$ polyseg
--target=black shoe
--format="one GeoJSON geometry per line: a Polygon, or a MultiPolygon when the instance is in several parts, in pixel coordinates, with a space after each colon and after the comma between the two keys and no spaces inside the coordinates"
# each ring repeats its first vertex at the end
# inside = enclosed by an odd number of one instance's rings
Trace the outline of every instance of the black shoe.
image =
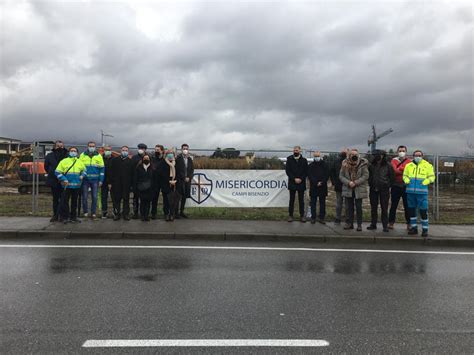
{"type": "Polygon", "coordinates": [[[142,216],[141,219],[141,221],[145,221],[146,220],[144,216],[142,216]]]}
{"type": "Polygon", "coordinates": [[[345,230],[347,230],[354,229],[354,225],[352,224],[348,224],[348,223],[342,228],[345,230]]]}
{"type": "Polygon", "coordinates": [[[165,221],[168,222],[170,221],[170,216],[168,215],[165,216],[165,221]]]}
{"type": "Polygon", "coordinates": [[[417,235],[418,233],[418,229],[416,228],[412,228],[408,231],[408,235],[417,235]]]}
{"type": "Polygon", "coordinates": [[[334,224],[336,225],[340,225],[341,224],[341,220],[337,219],[335,219],[334,224]]]}
{"type": "Polygon", "coordinates": [[[63,224],[68,224],[69,222],[69,220],[65,219],[64,221],[63,219],[63,224]]]}
{"type": "Polygon", "coordinates": [[[318,222],[321,224],[325,225],[327,223],[323,220],[325,219],[320,218],[319,220],[318,218],[318,222]]]}
{"type": "Polygon", "coordinates": [[[176,219],[180,219],[181,218],[179,214],[178,214],[173,217],[176,219]]]}
{"type": "Polygon", "coordinates": [[[288,218],[288,222],[293,222],[294,219],[293,216],[289,216],[288,218]]]}
{"type": "Polygon", "coordinates": [[[150,219],[149,217],[145,217],[145,219],[144,219],[147,223],[148,221],[149,223],[150,219]]]}
{"type": "Polygon", "coordinates": [[[372,224],[368,226],[367,229],[368,230],[376,230],[377,228],[377,226],[372,224]]]}
{"type": "Polygon", "coordinates": [[[180,215],[182,218],[188,219],[189,217],[185,214],[183,213],[185,212],[181,212],[180,215]]]}
{"type": "Polygon", "coordinates": [[[300,219],[300,220],[302,223],[306,223],[306,219],[303,215],[300,219]]]}
{"type": "Polygon", "coordinates": [[[422,232],[421,236],[426,238],[427,236],[428,238],[428,230],[423,229],[422,232]]]}
{"type": "Polygon", "coordinates": [[[362,230],[362,226],[360,225],[358,225],[356,231],[361,232],[362,230]]]}
{"type": "Polygon", "coordinates": [[[157,215],[155,214],[154,213],[151,217],[151,219],[156,220],[157,219],[157,215]]]}
{"type": "Polygon", "coordinates": [[[119,215],[115,215],[113,219],[115,221],[116,221],[120,220],[121,216],[119,215]]]}
{"type": "Polygon", "coordinates": [[[76,218],[72,218],[74,219],[70,219],[70,223],[81,223],[81,220],[80,220],[76,218]]]}
{"type": "Polygon", "coordinates": [[[139,219],[138,214],[133,214],[132,217],[132,219],[138,219],[138,217],[139,219]]]}
{"type": "Polygon", "coordinates": [[[126,221],[130,221],[130,217],[127,215],[126,215],[122,218],[126,221]]]}
{"type": "Polygon", "coordinates": [[[383,229],[383,233],[384,232],[388,233],[390,231],[388,227],[384,227],[383,229]]]}
{"type": "Polygon", "coordinates": [[[312,218],[311,220],[311,224],[315,224],[316,223],[316,219],[312,218]]]}
{"type": "Polygon", "coordinates": [[[56,216],[52,216],[54,217],[51,217],[50,221],[51,223],[54,222],[58,221],[58,217],[56,216]]]}

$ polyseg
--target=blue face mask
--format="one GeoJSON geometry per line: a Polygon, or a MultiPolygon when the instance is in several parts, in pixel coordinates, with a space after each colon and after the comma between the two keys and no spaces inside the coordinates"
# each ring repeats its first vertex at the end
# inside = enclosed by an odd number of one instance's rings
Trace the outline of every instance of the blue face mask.
{"type": "Polygon", "coordinates": [[[71,151],[70,153],[69,151],[69,156],[73,158],[76,157],[77,157],[77,152],[73,151],[71,151]]]}
{"type": "Polygon", "coordinates": [[[314,161],[318,162],[321,161],[321,157],[314,157],[314,161]]]}
{"type": "Polygon", "coordinates": [[[108,150],[104,151],[104,156],[109,157],[110,157],[112,152],[110,151],[106,151],[108,150]]]}
{"type": "Polygon", "coordinates": [[[417,164],[421,162],[423,158],[421,157],[414,157],[414,162],[417,164]]]}
{"type": "Polygon", "coordinates": [[[91,153],[95,152],[95,147],[88,147],[88,151],[91,153]]]}
{"type": "Polygon", "coordinates": [[[172,154],[167,154],[167,159],[169,160],[173,160],[174,159],[174,155],[172,154]]]}
{"type": "Polygon", "coordinates": [[[123,157],[128,157],[129,154],[128,151],[121,151],[122,158],[123,157]]]}

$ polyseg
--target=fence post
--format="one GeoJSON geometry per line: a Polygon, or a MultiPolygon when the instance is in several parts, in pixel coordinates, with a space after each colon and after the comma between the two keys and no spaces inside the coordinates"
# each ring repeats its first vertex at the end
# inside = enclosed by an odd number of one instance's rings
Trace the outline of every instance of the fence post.
{"type": "Polygon", "coordinates": [[[439,207],[439,184],[440,186],[439,177],[439,156],[437,153],[436,158],[436,177],[435,175],[436,181],[435,188],[436,186],[436,207],[435,220],[438,221],[439,219],[439,212],[440,208],[439,207]]]}

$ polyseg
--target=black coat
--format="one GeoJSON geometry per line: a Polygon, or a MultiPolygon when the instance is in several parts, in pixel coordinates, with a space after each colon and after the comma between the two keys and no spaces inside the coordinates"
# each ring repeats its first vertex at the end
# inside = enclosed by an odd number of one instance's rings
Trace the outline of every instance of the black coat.
{"type": "Polygon", "coordinates": [[[187,159],[187,168],[186,168],[184,155],[180,154],[176,159],[176,169],[177,189],[181,195],[185,195],[188,199],[190,196],[190,191],[191,181],[194,174],[193,160],[189,156],[187,159]],[[187,177],[189,178],[189,182],[185,183],[185,179],[187,177]]]}
{"type": "Polygon", "coordinates": [[[378,191],[388,190],[394,183],[395,179],[394,171],[392,165],[385,160],[380,163],[382,164],[374,163],[370,164],[369,169],[369,185],[371,189],[378,191]]]}
{"type": "Polygon", "coordinates": [[[164,158],[163,157],[159,157],[155,155],[151,156],[151,162],[154,173],[153,180],[155,190],[162,190],[162,182],[160,179],[158,171],[160,168],[162,162],[164,162],[164,158]]]}
{"type": "Polygon", "coordinates": [[[286,166],[285,170],[288,177],[288,190],[306,190],[306,179],[307,175],[308,165],[306,158],[301,156],[298,160],[292,155],[287,157],[286,166]],[[299,178],[303,181],[299,184],[296,184],[295,178],[299,178]]]}
{"type": "Polygon", "coordinates": [[[330,177],[331,183],[333,184],[335,192],[342,192],[342,183],[339,178],[339,176],[343,160],[345,159],[339,157],[335,160],[331,166],[330,173],[330,177]]]}
{"type": "Polygon", "coordinates": [[[162,192],[165,194],[169,193],[171,191],[170,182],[169,184],[170,178],[170,167],[163,158],[161,161],[159,161],[154,171],[155,187],[156,185],[160,186],[162,192]]]}
{"type": "Polygon", "coordinates": [[[143,164],[139,164],[135,169],[133,183],[134,187],[134,191],[138,192],[140,198],[145,199],[151,199],[153,192],[153,181],[154,171],[151,165],[145,170],[143,164]],[[138,187],[146,183],[149,187],[148,189],[140,191],[138,187]]]}
{"type": "Polygon", "coordinates": [[[56,179],[55,171],[60,161],[67,157],[68,157],[68,151],[63,148],[61,149],[55,149],[46,156],[44,163],[44,168],[47,174],[47,178],[46,183],[48,186],[52,187],[61,186],[57,178],[56,179]]]}
{"type": "Polygon", "coordinates": [[[112,185],[112,191],[118,192],[129,193],[132,186],[134,171],[134,166],[131,159],[126,157],[126,158],[120,156],[112,158],[110,169],[108,176],[108,183],[112,185]]]}
{"type": "Polygon", "coordinates": [[[104,166],[104,184],[110,184],[110,172],[113,158],[111,157],[105,158],[107,157],[103,156],[104,166]]]}
{"type": "Polygon", "coordinates": [[[328,196],[328,190],[327,183],[329,176],[329,170],[327,165],[325,161],[322,160],[318,162],[314,161],[308,166],[308,178],[310,182],[310,195],[316,195],[322,197],[328,196]],[[322,184],[321,186],[317,186],[320,181],[322,184]]]}

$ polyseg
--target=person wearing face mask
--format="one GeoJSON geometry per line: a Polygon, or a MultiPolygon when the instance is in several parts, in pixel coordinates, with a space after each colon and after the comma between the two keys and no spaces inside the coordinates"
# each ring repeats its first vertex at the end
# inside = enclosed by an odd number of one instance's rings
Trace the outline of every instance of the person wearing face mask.
{"type": "Polygon", "coordinates": [[[374,152],[372,161],[369,167],[369,188],[370,186],[369,196],[371,208],[371,224],[366,228],[369,230],[373,230],[377,229],[378,211],[378,206],[380,203],[381,213],[381,219],[384,232],[388,232],[388,208],[390,192],[390,189],[394,182],[394,172],[391,164],[387,162],[385,150],[378,150],[374,152]]]}
{"type": "Polygon", "coordinates": [[[417,218],[417,210],[419,209],[421,218],[422,232],[422,237],[427,237],[429,224],[428,217],[428,197],[429,185],[435,182],[435,176],[432,164],[423,159],[423,152],[420,150],[416,150],[413,154],[413,161],[406,165],[403,175],[403,180],[406,185],[407,200],[410,218],[410,228],[407,234],[414,235],[418,235],[417,218]]]}
{"type": "Polygon", "coordinates": [[[336,193],[336,217],[334,221],[335,225],[340,225],[342,218],[342,213],[344,210],[343,205],[344,207],[344,199],[342,195],[342,183],[339,178],[340,171],[342,166],[342,162],[347,158],[348,151],[347,147],[341,150],[341,151],[338,157],[331,166],[330,173],[330,179],[336,193]]]}
{"type": "Polygon", "coordinates": [[[70,147],[69,150],[68,156],[60,161],[55,171],[55,175],[60,182],[63,190],[61,198],[61,203],[59,209],[59,220],[66,224],[70,222],[73,223],[80,222],[77,218],[78,198],[80,191],[82,181],[87,175],[86,167],[78,157],[78,151],[76,147],[70,147]]]}
{"type": "Polygon", "coordinates": [[[112,160],[113,160],[111,146],[104,146],[103,149],[104,173],[104,182],[101,187],[100,192],[100,198],[102,215],[102,219],[106,219],[108,214],[108,201],[110,189],[109,190],[110,182],[110,172],[112,160]]]}
{"type": "Polygon", "coordinates": [[[151,165],[151,159],[149,155],[145,154],[142,158],[141,163],[135,168],[134,177],[134,190],[138,192],[141,220],[144,221],[150,221],[149,215],[151,202],[153,195],[153,175],[154,177],[153,169],[151,165]]]}
{"type": "MultiPolygon", "coordinates": [[[[145,154],[146,156],[147,145],[143,143],[141,143],[137,145],[138,150],[137,154],[132,157],[131,159],[133,164],[135,168],[139,166],[142,162],[141,161],[145,154]]],[[[138,219],[139,215],[139,200],[140,202],[139,196],[139,192],[135,190],[133,192],[133,219],[138,219]]]]}
{"type": "Polygon", "coordinates": [[[342,183],[342,194],[345,199],[346,207],[346,217],[347,221],[344,227],[345,230],[352,229],[354,228],[354,209],[356,210],[357,222],[357,231],[362,231],[362,219],[363,215],[362,204],[363,199],[367,198],[368,178],[369,178],[368,163],[366,159],[360,157],[357,149],[352,149],[347,158],[343,161],[339,177],[342,183]]]}
{"type": "Polygon", "coordinates": [[[68,151],[64,147],[64,143],[59,140],[55,142],[54,149],[45,157],[44,166],[45,170],[47,174],[47,178],[46,185],[51,188],[52,198],[53,215],[50,220],[50,222],[58,221],[59,217],[59,211],[60,201],[63,189],[60,183],[55,174],[55,171],[60,161],[67,157],[68,157],[68,151]]]}
{"type": "Polygon", "coordinates": [[[89,216],[88,209],[88,191],[91,190],[92,199],[91,206],[91,218],[95,220],[96,215],[98,192],[99,187],[101,187],[104,182],[104,162],[102,156],[97,151],[95,142],[92,141],[88,143],[87,150],[81,154],[79,158],[86,168],[87,177],[83,180],[82,189],[82,206],[85,218],[89,216]]]}
{"type": "Polygon", "coordinates": [[[173,150],[167,150],[165,154],[164,160],[160,162],[160,164],[157,170],[157,174],[160,181],[160,185],[162,189],[163,195],[164,208],[165,218],[166,221],[174,221],[178,208],[179,200],[182,198],[177,190],[176,169],[175,155],[173,150]]]}
{"type": "Polygon", "coordinates": [[[187,218],[189,217],[184,213],[185,204],[187,198],[190,198],[191,184],[192,179],[194,174],[193,159],[189,154],[189,144],[182,144],[181,149],[182,153],[177,156],[176,161],[176,171],[177,189],[181,197],[179,205],[179,212],[180,213],[176,212],[176,218],[179,219],[180,217],[187,218]]]}
{"type": "Polygon", "coordinates": [[[132,187],[134,171],[135,166],[133,165],[132,161],[129,157],[129,150],[128,146],[122,146],[120,156],[112,158],[110,170],[108,174],[108,178],[109,186],[112,198],[114,217],[114,221],[118,221],[122,218],[127,221],[130,220],[129,213],[130,215],[130,204],[129,199],[131,187],[132,187]]]}
{"type": "Polygon", "coordinates": [[[163,145],[157,144],[155,147],[155,153],[151,158],[151,162],[154,173],[155,172],[153,181],[154,181],[153,197],[151,204],[151,219],[157,219],[157,211],[158,203],[160,192],[163,194],[157,172],[159,168],[160,164],[164,158],[163,153],[164,155],[164,149],[163,145]]]}
{"type": "Polygon", "coordinates": [[[406,156],[407,151],[407,147],[402,145],[397,148],[397,152],[398,156],[392,159],[391,162],[395,175],[395,180],[392,186],[391,191],[391,203],[389,215],[389,229],[393,229],[396,218],[396,214],[400,198],[402,198],[404,210],[405,219],[408,230],[410,227],[410,217],[407,202],[406,187],[403,181],[403,175],[406,165],[412,161],[406,156]]]}
{"type": "Polygon", "coordinates": [[[304,215],[304,194],[306,187],[306,182],[308,167],[308,162],[301,154],[301,146],[295,146],[293,150],[293,154],[287,157],[285,170],[288,177],[288,189],[290,194],[289,205],[289,215],[288,222],[293,222],[294,218],[294,206],[296,197],[296,193],[298,193],[299,210],[301,222],[305,223],[306,219],[304,215]]]}
{"type": "Polygon", "coordinates": [[[321,157],[321,153],[318,151],[313,154],[314,158],[312,163],[308,167],[308,179],[310,183],[310,193],[311,223],[315,225],[316,219],[316,206],[317,200],[319,197],[319,215],[318,222],[325,225],[326,203],[326,199],[328,192],[327,182],[329,177],[329,170],[325,161],[321,157]]]}

